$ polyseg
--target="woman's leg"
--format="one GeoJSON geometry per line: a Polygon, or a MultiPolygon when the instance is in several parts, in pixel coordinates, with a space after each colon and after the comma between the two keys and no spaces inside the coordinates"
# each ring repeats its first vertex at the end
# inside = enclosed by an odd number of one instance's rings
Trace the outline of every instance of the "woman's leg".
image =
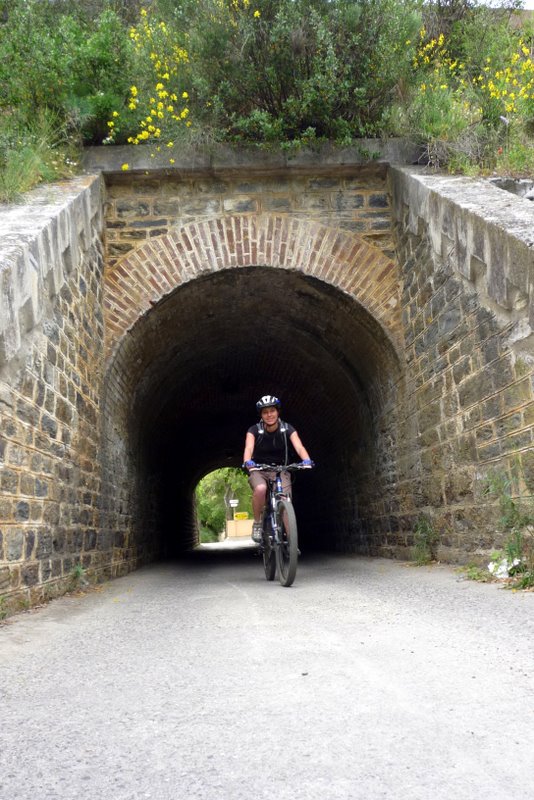
{"type": "Polygon", "coordinates": [[[260,522],[262,517],[263,511],[265,506],[267,489],[267,481],[264,475],[259,471],[252,471],[249,477],[249,483],[253,491],[252,500],[252,505],[255,522],[260,522]]]}

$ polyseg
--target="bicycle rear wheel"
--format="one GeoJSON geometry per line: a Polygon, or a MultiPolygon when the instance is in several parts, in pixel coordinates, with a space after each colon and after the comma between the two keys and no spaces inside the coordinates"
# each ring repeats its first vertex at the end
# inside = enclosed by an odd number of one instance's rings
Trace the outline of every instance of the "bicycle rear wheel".
{"type": "Polygon", "coordinates": [[[266,518],[264,522],[262,537],[262,553],[265,576],[268,581],[273,581],[275,577],[276,567],[276,560],[275,553],[273,548],[271,535],[272,527],[270,518],[266,518]]]}
{"type": "Polygon", "coordinates": [[[278,500],[276,512],[280,541],[276,549],[276,558],[278,569],[278,574],[279,580],[282,586],[287,587],[291,586],[296,576],[298,556],[298,540],[296,516],[291,502],[284,499],[278,500]]]}

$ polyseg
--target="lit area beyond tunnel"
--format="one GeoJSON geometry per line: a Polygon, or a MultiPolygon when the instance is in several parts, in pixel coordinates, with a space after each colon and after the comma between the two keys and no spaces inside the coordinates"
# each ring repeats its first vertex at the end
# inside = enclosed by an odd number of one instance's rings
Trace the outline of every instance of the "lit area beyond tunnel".
{"type": "Polygon", "coordinates": [[[317,467],[296,479],[294,501],[299,523],[299,539],[305,549],[371,552],[370,537],[378,527],[388,489],[394,481],[395,420],[399,388],[399,371],[396,353],[382,327],[353,298],[322,282],[298,272],[267,267],[249,267],[206,274],[176,289],[140,320],[120,343],[111,371],[106,413],[108,417],[108,471],[125,475],[120,494],[131,507],[132,542],[143,543],[153,556],[174,556],[199,542],[194,505],[194,489],[201,477],[218,467],[241,466],[246,429],[258,420],[254,402],[265,393],[274,394],[282,399],[282,418],[294,425],[317,467]]]}

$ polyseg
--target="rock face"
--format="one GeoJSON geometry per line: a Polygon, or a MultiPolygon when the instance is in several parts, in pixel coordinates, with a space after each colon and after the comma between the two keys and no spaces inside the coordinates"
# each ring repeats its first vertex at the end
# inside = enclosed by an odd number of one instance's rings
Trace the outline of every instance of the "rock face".
{"type": "Polygon", "coordinates": [[[193,545],[197,536],[193,493],[197,480],[213,468],[240,464],[245,431],[255,420],[254,401],[267,391],[283,397],[283,416],[295,425],[319,467],[294,487],[302,540],[308,548],[407,556],[418,517],[424,512],[439,535],[439,557],[466,562],[501,544],[497,503],[484,493],[487,473],[498,469],[511,480],[515,494],[531,494],[534,487],[532,363],[533,206],[485,182],[432,175],[380,161],[310,155],[293,164],[247,158],[180,164],[179,169],[127,172],[104,167],[103,173],[34,193],[26,206],[7,207],[0,217],[1,260],[0,371],[0,593],[8,610],[41,600],[85,580],[107,578],[193,545]]]}

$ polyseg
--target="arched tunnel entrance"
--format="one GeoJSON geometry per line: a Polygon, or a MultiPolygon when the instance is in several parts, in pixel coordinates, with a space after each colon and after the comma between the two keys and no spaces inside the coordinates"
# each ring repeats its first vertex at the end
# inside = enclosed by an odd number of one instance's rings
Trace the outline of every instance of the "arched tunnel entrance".
{"type": "MultiPolygon", "coordinates": [[[[305,549],[372,552],[371,537],[380,530],[381,520],[388,513],[387,498],[395,483],[395,456],[400,369],[396,352],[382,326],[354,298],[324,282],[300,272],[270,267],[247,267],[204,274],[178,287],[145,314],[122,340],[113,361],[107,404],[108,477],[132,513],[128,545],[158,556],[171,556],[198,543],[198,533],[194,510],[194,488],[201,477],[217,467],[241,465],[246,429],[256,421],[255,400],[267,392],[283,398],[282,416],[296,427],[318,468],[297,478],[294,497],[299,523],[299,535],[305,549]]],[[[112,508],[114,502],[109,495],[106,507],[112,508]]]]}

